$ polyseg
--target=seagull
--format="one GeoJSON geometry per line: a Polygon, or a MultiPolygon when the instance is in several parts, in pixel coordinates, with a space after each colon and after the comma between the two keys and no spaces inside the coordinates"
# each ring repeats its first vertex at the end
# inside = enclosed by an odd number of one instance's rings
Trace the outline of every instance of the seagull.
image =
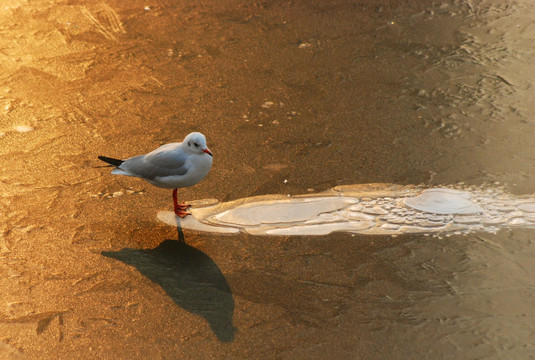
{"type": "Polygon", "coordinates": [[[177,196],[177,189],[192,186],[204,179],[212,166],[213,156],[207,145],[205,136],[198,132],[192,132],[186,136],[182,142],[166,144],[147,154],[133,157],[123,160],[98,155],[99,159],[115,167],[110,174],[122,175],[142,178],[153,185],[162,188],[173,189],[174,213],[182,219],[191,213],[185,211],[191,206],[184,203],[178,203],[177,196]]]}

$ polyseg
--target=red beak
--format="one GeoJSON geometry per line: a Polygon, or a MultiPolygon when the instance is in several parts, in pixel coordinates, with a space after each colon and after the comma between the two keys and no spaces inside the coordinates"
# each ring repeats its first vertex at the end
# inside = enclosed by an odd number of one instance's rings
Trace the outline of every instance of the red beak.
{"type": "Polygon", "coordinates": [[[207,148],[205,149],[202,150],[202,151],[213,157],[213,156],[209,149],[207,148]]]}

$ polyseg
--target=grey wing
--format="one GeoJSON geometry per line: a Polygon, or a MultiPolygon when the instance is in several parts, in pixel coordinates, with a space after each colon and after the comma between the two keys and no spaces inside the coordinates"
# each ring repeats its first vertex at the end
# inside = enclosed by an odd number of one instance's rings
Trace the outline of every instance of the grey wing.
{"type": "Polygon", "coordinates": [[[149,179],[154,179],[157,177],[182,175],[186,174],[189,168],[186,162],[187,156],[180,148],[180,143],[173,143],[164,145],[148,154],[134,157],[126,160],[120,167],[122,169],[137,176],[149,179]]]}

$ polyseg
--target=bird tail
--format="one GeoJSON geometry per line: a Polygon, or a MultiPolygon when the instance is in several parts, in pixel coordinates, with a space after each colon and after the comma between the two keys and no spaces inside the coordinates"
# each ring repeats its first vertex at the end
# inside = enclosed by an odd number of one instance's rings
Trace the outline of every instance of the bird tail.
{"type": "Polygon", "coordinates": [[[112,166],[118,167],[125,161],[117,159],[103,156],[98,156],[99,159],[111,165],[112,166]]]}

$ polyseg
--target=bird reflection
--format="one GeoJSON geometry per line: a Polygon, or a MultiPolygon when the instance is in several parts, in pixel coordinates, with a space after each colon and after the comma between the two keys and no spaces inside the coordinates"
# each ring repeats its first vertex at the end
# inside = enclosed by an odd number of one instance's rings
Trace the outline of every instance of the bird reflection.
{"type": "Polygon", "coordinates": [[[235,329],[232,323],[234,308],[234,302],[229,284],[218,267],[208,255],[188,245],[183,240],[183,235],[179,229],[179,240],[166,240],[154,249],[145,250],[126,248],[116,252],[102,252],[102,255],[119,260],[134,267],[147,278],[160,285],[176,304],[187,311],[200,316],[204,318],[220,341],[229,342],[233,340],[235,329]]]}

